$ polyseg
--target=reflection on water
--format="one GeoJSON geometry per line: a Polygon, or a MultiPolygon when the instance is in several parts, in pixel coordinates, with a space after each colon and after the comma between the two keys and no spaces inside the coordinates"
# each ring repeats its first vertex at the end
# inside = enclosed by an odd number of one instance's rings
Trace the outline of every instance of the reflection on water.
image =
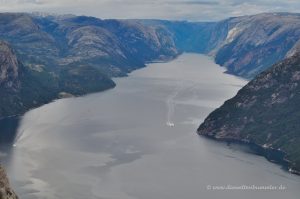
{"type": "Polygon", "coordinates": [[[11,160],[5,162],[11,181],[17,192],[24,199],[32,199],[36,198],[55,199],[61,198],[68,199],[98,199],[102,198],[125,199],[151,199],[155,198],[166,199],[182,198],[195,199],[203,198],[208,199],[222,198],[226,199],[239,198],[247,199],[254,198],[298,198],[300,181],[298,176],[292,175],[280,169],[278,165],[272,164],[261,157],[240,150],[235,147],[203,138],[198,136],[195,131],[200,123],[213,109],[219,106],[227,99],[233,96],[242,85],[247,84],[244,80],[225,74],[223,69],[216,65],[206,56],[190,54],[186,54],[169,63],[161,63],[151,64],[145,68],[134,72],[127,78],[116,79],[117,87],[108,91],[79,98],[65,99],[54,102],[29,112],[22,118],[18,131],[16,144],[9,156],[11,160]],[[285,185],[289,189],[284,191],[213,191],[207,189],[207,185],[228,185],[238,185],[285,185]],[[169,122],[175,126],[165,125],[169,122]]]}
{"type": "Polygon", "coordinates": [[[20,119],[18,116],[14,116],[16,117],[12,117],[1,119],[0,120],[0,146],[7,145],[12,145],[16,136],[16,131],[19,125],[20,119]]]}
{"type": "Polygon", "coordinates": [[[2,159],[8,158],[7,156],[10,152],[13,146],[14,146],[14,142],[16,137],[17,130],[19,126],[20,118],[19,116],[15,116],[13,117],[5,118],[0,120],[0,162],[5,161],[2,159]]]}

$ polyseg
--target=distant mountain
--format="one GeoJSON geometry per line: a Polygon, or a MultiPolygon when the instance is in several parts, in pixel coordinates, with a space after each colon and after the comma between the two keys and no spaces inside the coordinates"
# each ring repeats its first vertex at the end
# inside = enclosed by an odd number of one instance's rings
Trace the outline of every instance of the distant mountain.
{"type": "Polygon", "coordinates": [[[115,86],[110,77],[126,75],[134,69],[144,67],[146,63],[156,61],[166,61],[174,58],[183,52],[193,52],[209,54],[215,57],[216,62],[226,67],[230,73],[251,79],[260,72],[266,69],[276,62],[293,54],[300,46],[300,20],[299,15],[282,13],[268,14],[232,18],[218,22],[197,22],[154,20],[103,20],[92,17],[68,15],[56,15],[44,13],[0,13],[0,40],[6,41],[14,52],[11,70],[6,72],[5,66],[1,67],[0,73],[4,75],[0,88],[4,92],[0,95],[11,93],[2,99],[0,117],[21,113],[28,109],[50,101],[62,95],[80,95],[104,90],[115,86]]]}
{"type": "MultiPolygon", "coordinates": [[[[252,78],[275,63],[287,57],[292,57],[260,75],[239,92],[237,96],[224,104],[221,108],[212,113],[199,128],[199,133],[220,139],[246,140],[268,148],[280,149],[286,153],[286,158],[292,161],[291,167],[299,170],[299,126],[298,122],[299,114],[299,59],[296,55],[300,47],[300,14],[276,13],[231,18],[218,22],[204,22],[194,23],[182,21],[147,20],[103,20],[91,17],[68,15],[56,15],[44,13],[0,13],[0,118],[23,113],[31,108],[47,103],[56,98],[73,95],[80,95],[112,88],[116,85],[111,78],[126,75],[134,69],[144,67],[146,63],[156,61],[166,61],[174,58],[183,52],[194,52],[208,54],[214,56],[217,63],[226,67],[229,73],[248,78],[252,78]]],[[[17,198],[9,186],[4,172],[0,167],[0,198],[17,198]]]]}
{"type": "Polygon", "coordinates": [[[14,51],[7,42],[0,41],[0,114],[0,118],[24,113],[26,111],[31,108],[36,107],[49,102],[54,99],[59,97],[62,92],[69,93],[76,95],[86,94],[86,93],[99,91],[115,86],[114,82],[92,67],[84,66],[78,66],[74,68],[69,67],[65,67],[55,74],[44,70],[43,68],[37,65],[33,68],[29,65],[28,67],[24,66],[17,57],[14,51]]]}
{"type": "Polygon", "coordinates": [[[0,39],[7,41],[2,42],[0,56],[3,60],[0,64],[1,70],[0,91],[0,118],[11,115],[19,114],[31,108],[48,102],[60,96],[73,95],[80,95],[104,90],[116,86],[110,77],[124,75],[137,68],[144,67],[145,63],[156,60],[167,60],[176,57],[179,53],[169,35],[171,33],[157,27],[147,27],[135,22],[115,20],[102,20],[90,17],[80,17],[70,16],[66,17],[56,16],[48,16],[44,17],[25,14],[6,13],[0,15],[0,39]]]}
{"type": "Polygon", "coordinates": [[[126,20],[103,20],[91,17],[79,16],[68,17],[52,16],[51,15],[44,17],[38,15],[20,14],[5,14],[0,15],[0,38],[9,42],[16,50],[19,57],[26,66],[30,65],[35,68],[38,65],[54,72],[62,67],[77,65],[86,65],[94,67],[107,75],[112,76],[124,75],[134,69],[144,66],[145,62],[162,59],[171,59],[178,55],[178,53],[173,41],[170,37],[170,33],[163,28],[143,26],[139,23],[126,20]]]}
{"type": "Polygon", "coordinates": [[[300,48],[300,14],[282,13],[266,13],[250,16],[234,17],[218,22],[212,22],[208,23],[202,22],[197,23],[164,21],[154,20],[143,20],[142,23],[149,26],[162,26],[168,29],[171,33],[175,44],[179,51],[196,52],[208,54],[214,56],[216,63],[226,67],[229,73],[251,79],[261,72],[277,62],[291,55],[295,49],[300,48]]]}
{"type": "Polygon", "coordinates": [[[291,57],[275,65],[270,69],[262,73],[240,90],[236,96],[226,102],[219,108],[210,114],[200,126],[197,132],[201,135],[212,137],[219,140],[233,140],[256,144],[267,150],[273,149],[284,152],[284,159],[290,161],[289,167],[300,172],[300,125],[299,121],[300,115],[300,54],[296,53],[291,57]]]}
{"type": "Polygon", "coordinates": [[[230,73],[251,79],[258,74],[277,62],[289,56],[290,56],[292,50],[299,47],[300,39],[300,14],[278,13],[270,13],[268,14],[263,14],[233,18],[228,19],[218,23],[213,31],[213,34],[220,34],[222,39],[213,51],[215,57],[216,63],[226,67],[230,73]]]}

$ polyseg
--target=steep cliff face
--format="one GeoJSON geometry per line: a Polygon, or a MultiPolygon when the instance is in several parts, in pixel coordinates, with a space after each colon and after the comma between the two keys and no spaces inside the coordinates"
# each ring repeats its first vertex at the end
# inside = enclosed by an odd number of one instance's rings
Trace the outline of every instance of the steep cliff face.
{"type": "Polygon", "coordinates": [[[21,114],[30,109],[41,105],[47,103],[56,98],[59,97],[61,92],[69,93],[76,95],[80,95],[92,92],[101,91],[115,86],[114,82],[98,70],[92,67],[83,65],[78,65],[75,67],[68,66],[63,68],[55,73],[48,70],[41,66],[33,65],[24,66],[19,60],[11,46],[6,42],[0,42],[0,118],[21,114]]]}
{"type": "Polygon", "coordinates": [[[10,88],[12,89],[16,89],[19,87],[20,83],[18,79],[20,71],[19,64],[17,58],[10,47],[6,42],[0,41],[0,87],[10,88]]]}
{"type": "Polygon", "coordinates": [[[195,23],[187,22],[176,22],[153,20],[142,20],[141,22],[148,26],[162,26],[168,29],[171,33],[176,46],[180,51],[197,52],[208,54],[214,56],[217,63],[227,68],[229,73],[251,79],[261,72],[268,68],[275,63],[283,59],[292,55],[299,46],[300,40],[300,15],[287,13],[267,13],[250,16],[234,17],[222,21],[206,23],[204,22],[195,23]]]}
{"type": "Polygon", "coordinates": [[[286,153],[285,158],[291,161],[290,167],[300,171],[300,149],[299,145],[300,139],[300,126],[299,122],[300,114],[300,56],[298,52],[296,54],[275,65],[270,69],[262,73],[240,90],[236,96],[226,102],[219,108],[210,114],[200,126],[197,133],[218,139],[238,140],[257,144],[265,148],[275,149],[286,153]]]}
{"type": "Polygon", "coordinates": [[[134,20],[103,20],[92,17],[78,16],[47,16],[5,13],[0,15],[0,38],[11,43],[16,50],[19,58],[25,66],[29,65],[33,68],[45,68],[54,72],[65,66],[80,64],[91,66],[97,68],[107,75],[112,76],[124,75],[134,69],[144,66],[146,62],[164,59],[171,59],[179,54],[170,33],[166,28],[160,27],[145,26],[134,20]]]}
{"type": "Polygon", "coordinates": [[[10,186],[9,183],[8,179],[4,170],[0,165],[0,199],[18,199],[18,197],[14,192],[10,186]]]}
{"type": "Polygon", "coordinates": [[[10,43],[10,45],[1,45],[0,53],[1,63],[0,89],[3,97],[0,101],[0,117],[22,113],[28,109],[50,101],[55,98],[61,93],[67,93],[78,95],[105,90],[116,85],[109,77],[122,76],[135,69],[145,66],[145,63],[157,60],[167,60],[176,57],[179,52],[172,37],[172,33],[166,28],[162,26],[146,26],[135,20],[103,20],[91,17],[63,16],[41,16],[13,13],[0,14],[0,38],[10,43]]]}
{"type": "Polygon", "coordinates": [[[293,49],[297,48],[296,46],[300,39],[300,14],[276,13],[271,13],[269,14],[260,14],[258,15],[233,18],[224,21],[225,25],[221,26],[221,28],[216,28],[214,32],[224,32],[220,35],[226,35],[225,39],[217,45],[217,47],[214,51],[216,62],[221,65],[226,67],[230,73],[248,78],[252,78],[272,65],[277,62],[292,54],[293,49]]]}
{"type": "Polygon", "coordinates": [[[78,16],[69,16],[65,17],[57,16],[38,16],[22,14],[7,14],[5,15],[13,15],[7,18],[0,29],[0,37],[10,42],[17,49],[19,57],[25,65],[29,64],[34,67],[38,66],[42,66],[52,71],[60,70],[61,67],[79,64],[87,65],[97,68],[105,74],[111,76],[125,75],[134,69],[144,66],[146,62],[156,60],[173,58],[178,55],[177,49],[167,30],[144,26],[138,22],[133,20],[103,20],[92,17],[78,16]],[[28,25],[33,24],[38,28],[32,28],[32,33],[26,33],[24,26],[14,21],[24,21],[25,17],[28,25]],[[12,33],[6,29],[13,24],[18,31],[12,33]]]}
{"type": "Polygon", "coordinates": [[[33,18],[29,14],[9,13],[0,13],[0,39],[6,41],[11,44],[18,56],[18,57],[24,65],[30,64],[33,66],[38,65],[42,66],[47,65],[51,65],[52,58],[59,54],[59,49],[57,44],[52,36],[43,31],[33,18]]]}
{"type": "Polygon", "coordinates": [[[62,92],[78,95],[103,90],[115,86],[110,77],[124,75],[137,68],[142,67],[148,62],[158,60],[165,60],[173,58],[183,51],[206,53],[215,56],[216,62],[226,67],[229,73],[251,78],[277,61],[293,55],[299,49],[300,39],[300,15],[284,13],[264,14],[232,18],[220,22],[202,23],[178,22],[155,20],[103,20],[91,17],[63,16],[46,16],[23,14],[14,14],[6,13],[0,15],[0,38],[9,41],[14,51],[3,41],[0,45],[0,87],[3,97],[1,101],[0,117],[19,113],[27,109],[49,101],[62,92]]]}
{"type": "Polygon", "coordinates": [[[290,57],[294,55],[299,52],[300,52],[300,38],[295,44],[293,47],[293,48],[290,49],[286,55],[286,57],[290,57]]]}
{"type": "Polygon", "coordinates": [[[187,52],[206,53],[210,52],[210,50],[214,49],[213,42],[208,42],[211,38],[213,32],[213,28],[216,26],[217,22],[197,22],[177,21],[155,20],[135,20],[135,21],[144,25],[145,26],[161,29],[163,29],[169,33],[168,36],[169,39],[172,39],[176,47],[179,52],[187,52]]]}
{"type": "Polygon", "coordinates": [[[55,72],[63,66],[82,64],[97,68],[107,75],[112,76],[124,75],[136,68],[143,67],[145,63],[150,61],[170,59],[185,51],[205,53],[215,56],[216,62],[227,68],[229,73],[245,77],[250,79],[273,64],[292,54],[299,44],[300,38],[300,15],[285,13],[273,13],[231,18],[218,22],[199,22],[195,23],[180,21],[148,20],[103,20],[92,17],[79,16],[47,16],[23,14],[12,14],[6,13],[0,15],[0,38],[12,44],[24,65],[38,69],[42,67],[55,72]]]}
{"type": "MultiPolygon", "coordinates": [[[[29,108],[31,108],[34,104],[38,104],[32,96],[36,96],[41,95],[48,91],[46,90],[42,92],[43,88],[43,84],[42,84],[36,80],[39,79],[34,77],[34,73],[24,67],[18,60],[16,55],[9,44],[0,40],[0,118],[17,114],[22,113],[29,108]],[[41,92],[35,94],[36,91],[41,92]]],[[[39,100],[45,102],[43,97],[39,100]]]]}

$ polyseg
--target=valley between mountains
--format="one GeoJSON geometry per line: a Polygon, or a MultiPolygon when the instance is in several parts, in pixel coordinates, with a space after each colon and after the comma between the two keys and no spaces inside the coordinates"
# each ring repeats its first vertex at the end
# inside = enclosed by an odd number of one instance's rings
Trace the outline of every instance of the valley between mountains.
{"type": "MultiPolygon", "coordinates": [[[[298,121],[300,116],[300,53],[300,14],[284,13],[267,13],[249,16],[235,17],[216,22],[199,22],[152,20],[104,20],[92,17],[68,15],[43,15],[23,13],[0,13],[0,119],[23,114],[28,110],[50,102],[55,99],[72,96],[78,96],[106,90],[115,87],[115,83],[112,78],[125,76],[136,69],[145,67],[147,63],[172,60],[184,52],[189,52],[205,54],[212,56],[217,64],[225,67],[227,73],[241,77],[250,81],[238,94],[208,116],[198,129],[198,133],[218,140],[237,141],[254,144],[262,148],[282,152],[281,158],[292,172],[299,173],[300,169],[300,126],[298,121]]],[[[7,193],[15,194],[9,188],[7,193]]]]}
{"type": "Polygon", "coordinates": [[[23,113],[29,109],[51,101],[56,98],[66,95],[81,95],[101,91],[116,86],[110,78],[124,75],[137,68],[144,67],[146,63],[157,61],[166,61],[174,58],[183,52],[194,52],[208,54],[215,57],[216,63],[226,67],[229,73],[248,78],[252,78],[275,63],[294,54],[299,49],[300,39],[300,14],[274,13],[232,18],[217,22],[189,22],[154,20],[103,20],[91,17],[67,15],[49,16],[20,13],[1,13],[0,18],[1,60],[0,83],[1,94],[0,113],[0,118],[23,113]]]}

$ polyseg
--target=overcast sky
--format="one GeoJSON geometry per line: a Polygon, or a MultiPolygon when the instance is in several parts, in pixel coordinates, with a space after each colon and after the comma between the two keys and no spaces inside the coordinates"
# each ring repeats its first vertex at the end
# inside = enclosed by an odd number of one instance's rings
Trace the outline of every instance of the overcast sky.
{"type": "Polygon", "coordinates": [[[0,12],[30,12],[37,11],[61,14],[70,14],[94,16],[101,18],[147,18],[168,19],[179,20],[208,21],[223,19],[232,16],[236,16],[260,13],[263,12],[300,12],[300,0],[0,0],[0,12]]]}

